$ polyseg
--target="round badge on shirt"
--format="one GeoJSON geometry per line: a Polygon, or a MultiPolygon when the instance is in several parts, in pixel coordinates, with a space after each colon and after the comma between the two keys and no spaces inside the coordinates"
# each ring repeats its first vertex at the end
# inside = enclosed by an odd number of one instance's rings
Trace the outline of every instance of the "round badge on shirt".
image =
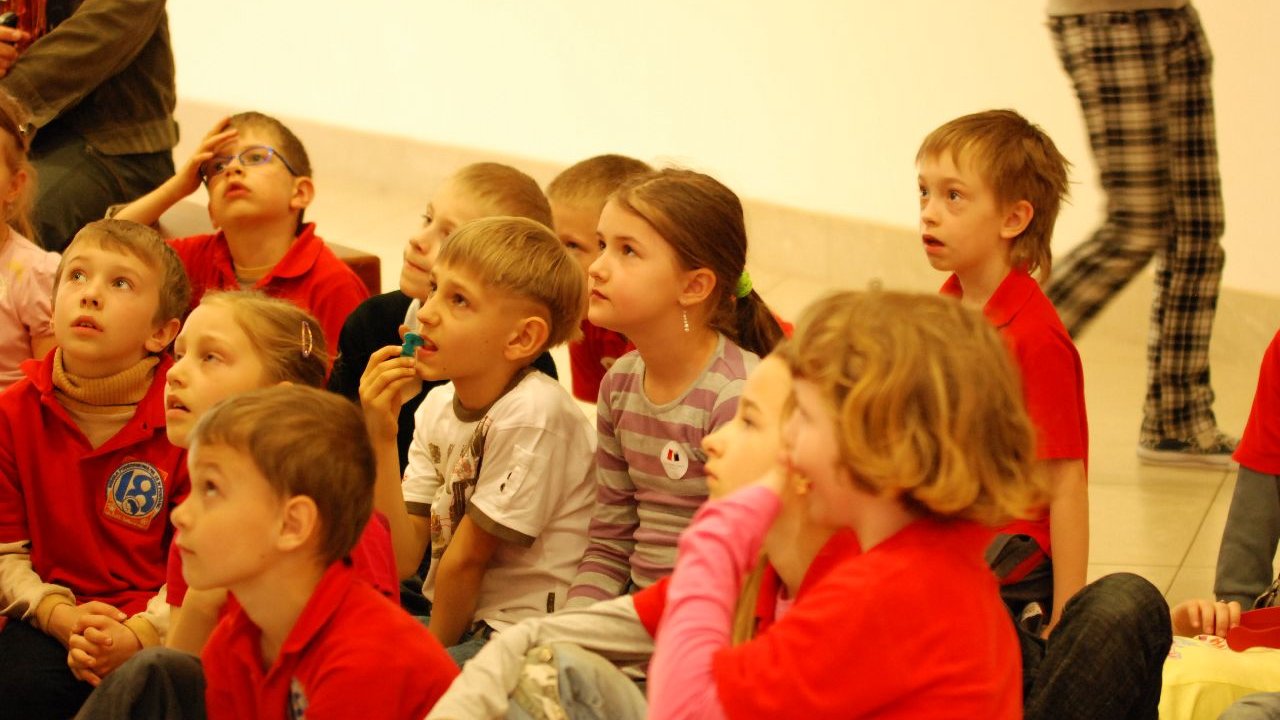
{"type": "Polygon", "coordinates": [[[668,477],[673,480],[681,479],[687,472],[689,465],[688,453],[683,446],[674,441],[669,441],[663,448],[660,459],[663,467],[668,477]]]}

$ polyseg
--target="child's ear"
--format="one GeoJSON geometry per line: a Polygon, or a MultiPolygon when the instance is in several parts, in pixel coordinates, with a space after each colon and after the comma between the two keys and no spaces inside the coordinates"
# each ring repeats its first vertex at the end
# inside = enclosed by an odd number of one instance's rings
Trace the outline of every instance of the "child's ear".
{"type": "Polygon", "coordinates": [[[679,299],[681,306],[687,308],[704,302],[714,291],[716,284],[716,276],[712,270],[705,268],[699,268],[685,273],[685,280],[684,287],[679,299]]]}
{"type": "Polygon", "coordinates": [[[12,203],[20,196],[29,178],[26,170],[19,170],[12,175],[8,191],[4,199],[4,203],[12,203]]]}
{"type": "Polygon", "coordinates": [[[314,198],[315,189],[313,181],[308,177],[295,177],[293,182],[294,186],[293,190],[293,194],[290,200],[290,209],[295,210],[302,210],[309,206],[314,198]]]}
{"type": "Polygon", "coordinates": [[[281,512],[281,528],[277,543],[278,549],[285,552],[294,551],[304,546],[317,536],[319,525],[318,509],[313,499],[305,495],[295,495],[284,500],[281,512]]]}
{"type": "Polygon", "coordinates": [[[152,354],[157,354],[161,352],[173,342],[181,327],[181,321],[176,318],[172,318],[155,328],[151,336],[148,337],[144,344],[147,351],[152,354]]]}
{"type": "Polygon", "coordinates": [[[539,316],[528,316],[519,319],[504,349],[504,357],[509,361],[518,362],[533,358],[540,352],[546,343],[549,336],[549,324],[546,319],[539,316]]]}
{"type": "Polygon", "coordinates": [[[1034,208],[1028,200],[1020,200],[1008,206],[1001,228],[1001,235],[1003,239],[1011,240],[1019,236],[1028,226],[1034,216],[1034,208]]]}

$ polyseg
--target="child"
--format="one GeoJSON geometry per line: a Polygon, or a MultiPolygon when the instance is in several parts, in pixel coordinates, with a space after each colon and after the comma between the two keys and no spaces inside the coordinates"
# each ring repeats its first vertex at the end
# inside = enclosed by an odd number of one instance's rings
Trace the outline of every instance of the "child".
{"type": "Polygon", "coordinates": [[[423,593],[432,603],[430,629],[460,664],[475,653],[493,632],[560,607],[586,543],[585,532],[593,501],[591,429],[583,413],[557,381],[528,367],[539,354],[571,337],[580,320],[585,296],[582,275],[554,235],[540,223],[518,218],[493,218],[469,222],[443,243],[430,275],[430,293],[418,313],[424,345],[410,358],[400,357],[399,345],[375,351],[361,385],[362,401],[378,457],[378,506],[390,519],[396,559],[403,578],[416,570],[429,541],[433,557],[423,593]],[[400,484],[394,446],[399,405],[418,379],[451,381],[431,391],[417,412],[409,465],[400,484]]]}
{"type": "Polygon", "coordinates": [[[600,215],[601,254],[590,267],[591,289],[588,316],[594,325],[625,334],[638,348],[615,363],[602,382],[597,415],[599,441],[597,506],[590,528],[590,543],[570,593],[571,605],[584,605],[651,585],[674,568],[676,538],[708,494],[700,441],[733,416],[744,379],[758,360],[782,337],[781,329],[752,287],[745,271],[747,241],[741,204],[733,192],[709,176],[687,170],[665,169],[629,180],[611,196],[600,215]]]}
{"type": "Polygon", "coordinates": [[[987,556],[1002,583],[1002,593],[1015,614],[1043,612],[1053,627],[1066,603],[1085,583],[1088,553],[1088,508],[1086,474],[1088,439],[1081,364],[1077,350],[1031,273],[1049,274],[1051,260],[1050,241],[1060,202],[1066,191],[1067,163],[1044,132],[1013,111],[990,111],[958,118],[933,131],[924,141],[917,155],[920,189],[920,223],[926,257],[934,268],[952,273],[941,291],[984,313],[1003,335],[1020,369],[1026,406],[1037,432],[1037,456],[1051,482],[1048,514],[1002,528],[987,556]]]}
{"type": "Polygon", "coordinates": [[[29,115],[12,96],[0,90],[0,227],[0,315],[4,320],[0,325],[0,391],[17,382],[24,376],[18,366],[26,359],[44,357],[54,346],[50,301],[59,258],[57,253],[47,252],[32,242],[33,232],[30,215],[35,178],[27,157],[29,134],[20,129],[28,127],[29,115]]]}
{"type": "MultiPolygon", "coordinates": [[[[283,383],[319,387],[323,384],[328,361],[325,338],[315,319],[292,303],[251,292],[210,292],[189,316],[174,345],[175,361],[168,374],[165,394],[167,433],[173,445],[187,448],[190,431],[202,415],[221,400],[252,389],[283,383]]],[[[225,590],[219,589],[189,596],[176,549],[171,553],[168,574],[168,599],[171,606],[171,624],[166,645],[198,654],[219,616],[225,599],[225,590]]],[[[351,555],[356,573],[389,599],[397,599],[397,579],[388,528],[382,515],[376,514],[366,527],[351,555]]]]}
{"type": "MultiPolygon", "coordinates": [[[[547,617],[527,620],[495,637],[468,665],[432,712],[432,718],[504,717],[508,709],[508,699],[522,677],[537,671],[530,668],[543,660],[525,662],[530,649],[555,643],[561,653],[566,642],[626,668],[648,664],[666,596],[669,576],[632,595],[626,595],[580,608],[570,608],[547,617]]],[[[776,356],[763,359],[746,380],[734,418],[702,441],[707,456],[708,489],[711,500],[722,498],[752,480],[772,466],[781,450],[782,415],[791,389],[790,372],[776,356]]],[[[822,548],[821,558],[838,556],[849,543],[857,543],[849,532],[832,539],[829,531],[804,522],[805,509],[800,497],[791,495],[784,500],[782,513],[762,543],[769,569],[753,574],[756,583],[747,582],[735,616],[735,642],[745,641],[780,618],[794,598],[811,566],[822,572],[824,561],[813,562],[822,548]]],[[[598,714],[608,717],[643,716],[644,702],[629,678],[613,670],[599,672],[593,683],[609,687],[598,694],[605,698],[629,698],[633,704],[603,708],[598,714]]],[[[563,687],[559,704],[565,704],[563,687]]]]}
{"type": "Polygon", "coordinates": [[[1280,535],[1280,331],[1268,346],[1262,362],[1252,407],[1245,430],[1234,456],[1239,465],[1235,488],[1220,547],[1214,592],[1219,599],[1238,602],[1244,607],[1252,607],[1255,599],[1268,587],[1274,574],[1273,564],[1280,535]]]}
{"type": "MultiPolygon", "coordinates": [[[[557,235],[586,272],[600,252],[597,228],[603,207],[610,194],[630,178],[651,172],[651,168],[643,162],[622,155],[601,155],[576,163],[556,176],[546,190],[557,235]]],[[[582,338],[569,343],[573,392],[578,400],[597,403],[600,383],[605,373],[617,359],[633,348],[622,334],[596,326],[585,317],[581,324],[582,338]]]]}
{"type": "Polygon", "coordinates": [[[0,603],[9,619],[0,635],[0,708],[23,708],[23,717],[68,717],[80,705],[94,683],[140,647],[159,644],[167,621],[162,587],[170,538],[169,510],[188,490],[183,451],[170,444],[164,432],[163,389],[170,359],[162,353],[176,335],[191,292],[180,260],[155,231],[133,223],[109,219],[89,224],[76,235],[62,258],[55,285],[53,316],[58,348],[41,361],[24,363],[25,378],[0,396],[0,603]]]}
{"type": "Polygon", "coordinates": [[[218,405],[201,418],[191,436],[190,466],[194,493],[173,513],[184,574],[192,589],[228,588],[238,606],[217,626],[202,655],[207,687],[205,695],[208,718],[301,717],[423,718],[457,672],[434,638],[404,612],[361,581],[343,559],[354,546],[370,516],[374,485],[374,458],[359,412],[346,400],[318,389],[299,386],[277,386],[241,394],[218,405]]]}
{"type": "MultiPolygon", "coordinates": [[[[343,326],[329,389],[358,402],[360,379],[374,350],[401,342],[402,325],[412,330],[417,327],[416,313],[429,290],[429,274],[442,242],[464,223],[484,217],[505,216],[525,217],[550,227],[552,215],[545,196],[531,177],[510,166],[487,162],[464,166],[443,183],[427,206],[421,229],[408,240],[405,249],[399,289],[367,299],[356,308],[343,326]]],[[[427,381],[417,395],[403,403],[398,421],[399,433],[397,440],[401,473],[407,466],[409,449],[414,431],[413,416],[429,389],[443,383],[427,381]]],[[[549,355],[543,354],[535,363],[536,368],[556,378],[555,364],[549,355]]]]}
{"type": "Polygon", "coordinates": [[[793,340],[780,350],[794,377],[793,408],[785,428],[787,467],[802,477],[809,521],[831,530],[850,528],[857,537],[863,552],[847,552],[823,574],[809,579],[784,618],[749,641],[730,648],[733,600],[779,507],[780,472],[703,508],[680,541],[680,560],[671,581],[650,675],[650,717],[1019,718],[1022,713],[1018,643],[995,581],[981,556],[991,532],[980,525],[1020,513],[1042,498],[1033,471],[1034,435],[1023,407],[1012,365],[995,330],[951,299],[876,292],[838,294],[806,310],[793,340]]]}
{"type": "Polygon", "coordinates": [[[310,162],[300,140],[278,119],[255,112],[244,112],[218,121],[181,171],[153,191],[120,210],[116,217],[147,224],[155,223],[170,207],[196,191],[203,182],[209,194],[209,215],[219,232],[170,241],[185,265],[193,286],[192,307],[198,304],[206,291],[214,289],[259,289],[269,295],[289,300],[316,316],[327,337],[337,337],[348,314],[369,295],[357,275],[331,252],[315,233],[315,223],[303,223],[303,214],[315,195],[310,162]]]}

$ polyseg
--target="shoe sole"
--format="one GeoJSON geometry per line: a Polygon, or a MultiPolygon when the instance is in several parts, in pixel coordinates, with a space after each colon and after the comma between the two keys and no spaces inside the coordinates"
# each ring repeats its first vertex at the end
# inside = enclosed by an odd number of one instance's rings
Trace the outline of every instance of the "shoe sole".
{"type": "Polygon", "coordinates": [[[1197,454],[1184,452],[1155,450],[1139,446],[1137,450],[1137,456],[1143,463],[1151,465],[1173,467],[1186,467],[1229,470],[1238,467],[1238,463],[1229,455],[1219,455],[1197,454]]]}

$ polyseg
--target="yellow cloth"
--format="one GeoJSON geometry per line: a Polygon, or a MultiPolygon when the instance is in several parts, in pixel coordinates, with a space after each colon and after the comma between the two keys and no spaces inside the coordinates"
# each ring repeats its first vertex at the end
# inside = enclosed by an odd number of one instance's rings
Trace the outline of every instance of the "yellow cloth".
{"type": "Polygon", "coordinates": [[[1245,695],[1257,692],[1280,692],[1280,649],[1255,648],[1242,652],[1231,651],[1222,638],[1201,636],[1197,638],[1175,637],[1163,670],[1163,684],[1159,709],[1159,720],[1216,720],[1225,709],[1245,695]]]}

